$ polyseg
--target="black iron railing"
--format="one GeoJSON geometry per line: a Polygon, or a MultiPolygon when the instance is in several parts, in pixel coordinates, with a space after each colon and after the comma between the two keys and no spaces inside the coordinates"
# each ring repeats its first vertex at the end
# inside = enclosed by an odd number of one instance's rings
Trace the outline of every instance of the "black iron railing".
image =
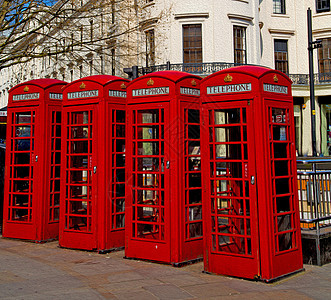
{"type": "Polygon", "coordinates": [[[331,225],[331,159],[326,158],[322,159],[297,159],[297,169],[298,191],[301,227],[302,233],[306,233],[312,230],[314,233],[314,238],[316,242],[316,256],[318,265],[322,265],[320,241],[322,228],[326,232],[328,232],[331,225]]]}
{"type": "MultiPolygon", "coordinates": [[[[143,75],[158,71],[171,70],[183,71],[186,72],[204,77],[221,70],[232,67],[236,66],[238,65],[233,63],[217,62],[208,63],[186,64],[172,64],[168,62],[167,64],[145,67],[139,68],[139,74],[143,75]]],[[[287,74],[293,82],[293,85],[309,85],[309,74],[287,74]]],[[[319,73],[314,75],[314,83],[318,85],[323,84],[331,84],[331,72],[326,73],[319,73]]]]}

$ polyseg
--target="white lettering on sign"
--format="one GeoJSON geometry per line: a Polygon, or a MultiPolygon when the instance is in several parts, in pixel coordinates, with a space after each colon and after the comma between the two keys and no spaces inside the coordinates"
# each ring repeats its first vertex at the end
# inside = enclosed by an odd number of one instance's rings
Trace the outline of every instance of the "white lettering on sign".
{"type": "Polygon", "coordinates": [[[68,93],[68,99],[72,99],[83,98],[97,97],[98,95],[98,90],[91,90],[89,91],[81,91],[68,93]]]}
{"type": "Polygon", "coordinates": [[[23,94],[13,95],[13,101],[26,100],[35,100],[39,99],[39,93],[32,93],[28,94],[23,94]]]}
{"type": "Polygon", "coordinates": [[[264,83],[263,85],[264,91],[269,92],[285,94],[288,94],[288,87],[286,86],[277,85],[264,83]]]}
{"type": "Polygon", "coordinates": [[[156,88],[140,89],[136,89],[132,90],[132,95],[133,97],[142,96],[162,95],[166,95],[169,94],[169,87],[154,87],[156,88]]]}
{"type": "Polygon", "coordinates": [[[109,97],[113,97],[126,98],[127,94],[125,91],[111,90],[109,90],[109,97]]]}
{"type": "Polygon", "coordinates": [[[185,87],[181,87],[180,89],[180,93],[183,95],[189,95],[196,96],[200,96],[200,90],[198,89],[191,88],[185,87]]]}
{"type": "Polygon", "coordinates": [[[215,86],[207,87],[207,94],[217,94],[230,93],[243,92],[247,92],[251,91],[251,83],[245,83],[241,84],[225,85],[219,86],[215,86]]]}
{"type": "Polygon", "coordinates": [[[61,100],[63,99],[63,95],[60,93],[49,93],[49,98],[52,99],[61,100]]]}

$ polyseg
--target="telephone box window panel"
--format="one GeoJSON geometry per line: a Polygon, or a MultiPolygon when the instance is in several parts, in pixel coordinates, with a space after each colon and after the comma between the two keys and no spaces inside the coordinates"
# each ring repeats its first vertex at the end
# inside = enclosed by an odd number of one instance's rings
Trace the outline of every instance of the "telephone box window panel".
{"type": "Polygon", "coordinates": [[[61,120],[62,88],[67,84],[62,81],[50,79],[37,79],[20,84],[12,88],[9,93],[8,109],[6,165],[8,169],[5,179],[5,200],[4,205],[5,209],[3,235],[5,237],[24,239],[41,242],[58,238],[59,228],[59,196],[60,192],[61,144],[61,120]]]}
{"type": "Polygon", "coordinates": [[[60,205],[60,235],[59,242],[60,246],[77,249],[92,250],[103,252],[123,247],[124,243],[125,186],[125,142],[126,90],[127,80],[115,76],[103,75],[96,75],[83,78],[69,84],[64,91],[64,99],[63,112],[64,118],[62,132],[62,173],[60,205]]]}
{"type": "Polygon", "coordinates": [[[131,82],[128,88],[128,100],[127,111],[128,115],[126,161],[126,182],[132,188],[127,191],[125,257],[163,262],[175,265],[188,261],[196,260],[202,258],[202,196],[200,138],[200,96],[199,83],[201,78],[186,73],[173,71],[163,71],[140,77],[131,82]]]}
{"type": "Polygon", "coordinates": [[[205,247],[208,258],[204,262],[205,271],[219,274],[268,281],[302,270],[302,256],[296,174],[296,162],[294,140],[293,100],[291,93],[291,80],[281,72],[261,67],[243,66],[224,70],[211,75],[204,79],[201,84],[202,110],[202,150],[204,189],[203,208],[205,247]]]}

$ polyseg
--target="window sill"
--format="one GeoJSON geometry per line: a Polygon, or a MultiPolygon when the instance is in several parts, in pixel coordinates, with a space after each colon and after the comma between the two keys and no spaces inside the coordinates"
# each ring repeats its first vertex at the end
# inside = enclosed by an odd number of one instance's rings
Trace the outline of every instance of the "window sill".
{"type": "Polygon", "coordinates": [[[316,12],[313,16],[314,18],[319,17],[326,16],[330,16],[331,15],[331,11],[326,11],[328,12],[318,12],[320,13],[316,12]]]}
{"type": "Polygon", "coordinates": [[[286,14],[278,14],[272,13],[271,16],[272,17],[288,18],[290,18],[290,16],[286,14]]]}

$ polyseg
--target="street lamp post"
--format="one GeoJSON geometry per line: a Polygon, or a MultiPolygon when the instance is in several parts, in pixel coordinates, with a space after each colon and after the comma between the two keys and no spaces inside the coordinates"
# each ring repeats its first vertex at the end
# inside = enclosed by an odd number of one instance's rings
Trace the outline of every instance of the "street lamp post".
{"type": "Polygon", "coordinates": [[[312,144],[312,148],[313,156],[315,157],[317,156],[316,147],[316,125],[315,114],[316,116],[315,107],[315,102],[314,81],[314,77],[313,56],[313,51],[314,49],[322,47],[321,40],[312,41],[312,19],[311,10],[309,7],[307,11],[308,34],[308,42],[309,64],[309,74],[310,90],[311,112],[311,128],[312,144]]]}

